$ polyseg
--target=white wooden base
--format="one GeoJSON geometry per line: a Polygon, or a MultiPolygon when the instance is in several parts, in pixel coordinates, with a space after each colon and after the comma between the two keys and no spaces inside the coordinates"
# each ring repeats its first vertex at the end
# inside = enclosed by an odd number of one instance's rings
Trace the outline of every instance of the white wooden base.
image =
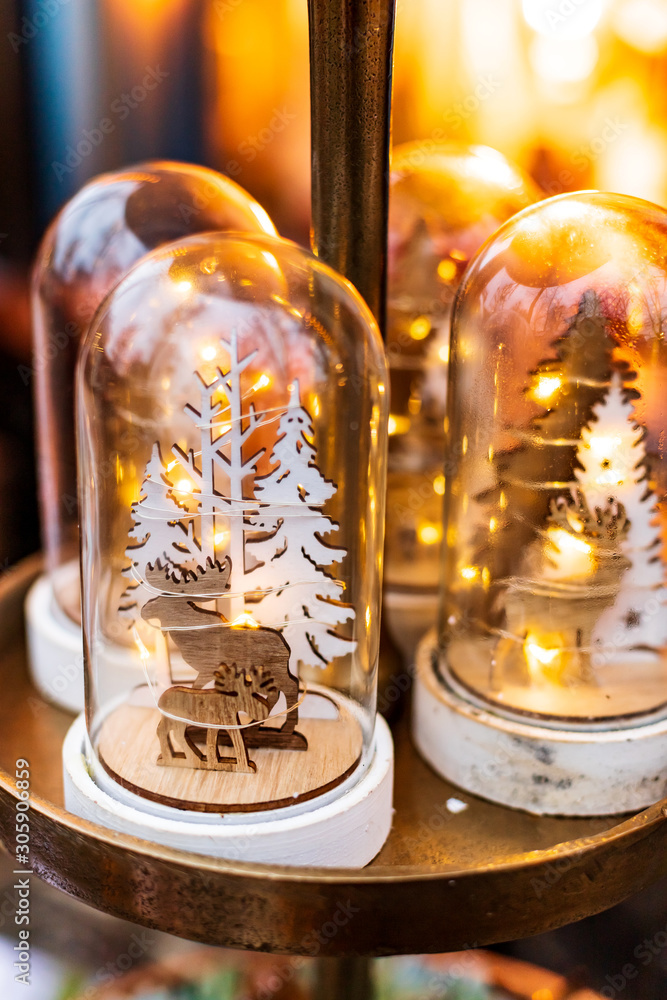
{"type": "MultiPolygon", "coordinates": [[[[47,700],[66,710],[78,713],[84,709],[83,651],[82,630],[62,609],[56,599],[52,577],[46,574],[38,578],[27,593],[25,610],[29,668],[34,685],[47,700]]],[[[119,648],[116,652],[108,648],[104,656],[111,666],[114,682],[119,693],[136,685],[141,669],[137,656],[130,651],[119,648]]],[[[72,582],[69,578],[72,574],[79,575],[78,561],[67,565],[57,572],[64,576],[68,585],[72,582]]]]}
{"type": "Polygon", "coordinates": [[[83,648],[81,627],[64,613],[56,600],[51,577],[45,574],[39,577],[28,591],[25,608],[29,666],[34,684],[41,694],[51,702],[70,711],[80,712],[84,707],[83,648]]]}
{"type": "Polygon", "coordinates": [[[71,727],[63,746],[65,805],[70,812],[107,828],[175,848],[218,858],[276,865],[361,868],[372,860],[384,844],[392,824],[393,762],[393,743],[387,724],[380,716],[376,720],[374,747],[368,762],[362,762],[357,773],[334,793],[300,806],[258,813],[233,814],[221,817],[158,806],[122,788],[97,768],[91,777],[87,756],[87,736],[84,718],[81,714],[71,727]]]}
{"type": "Polygon", "coordinates": [[[466,790],[494,802],[539,814],[577,816],[611,815],[639,811],[667,795],[667,719],[617,730],[588,729],[583,725],[562,730],[533,724],[519,717],[499,716],[471,703],[439,680],[432,667],[436,644],[433,631],[424,638],[417,652],[413,708],[413,739],[421,755],[442,776],[466,790]]]}

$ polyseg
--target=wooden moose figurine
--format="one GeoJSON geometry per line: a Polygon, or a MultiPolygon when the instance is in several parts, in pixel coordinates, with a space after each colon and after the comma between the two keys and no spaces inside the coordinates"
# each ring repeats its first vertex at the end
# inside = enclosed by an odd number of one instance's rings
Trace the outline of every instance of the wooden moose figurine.
{"type": "Polygon", "coordinates": [[[186,686],[174,686],[163,693],[159,701],[159,707],[163,713],[157,731],[162,751],[157,763],[214,770],[256,771],[256,764],[249,759],[242,730],[237,728],[242,722],[240,717],[242,713],[252,720],[266,719],[278,699],[279,693],[269,673],[264,669],[252,666],[246,671],[241,667],[225,665],[214,673],[214,688],[198,689],[186,686]],[[207,728],[206,755],[202,753],[187,733],[188,719],[195,719],[207,728]],[[230,725],[228,730],[235,755],[234,759],[220,757],[218,751],[218,730],[230,725]]]}
{"type": "Polygon", "coordinates": [[[263,626],[231,625],[219,611],[200,607],[195,601],[221,596],[228,585],[231,565],[228,558],[222,563],[208,564],[200,576],[187,571],[177,580],[163,566],[147,567],[146,582],[161,592],[146,603],[140,612],[145,621],[158,620],[162,629],[168,632],[185,660],[198,674],[191,686],[175,686],[162,695],[158,706],[166,712],[185,717],[202,726],[175,725],[175,721],[163,716],[158,729],[162,751],[159,763],[216,769],[230,769],[226,764],[222,768],[217,749],[218,744],[233,746],[238,760],[248,764],[246,747],[266,747],[307,750],[307,739],[297,731],[299,684],[289,667],[290,649],[283,636],[276,630],[263,626]],[[250,698],[251,711],[237,707],[256,721],[266,719],[282,692],[286,701],[284,721],[280,728],[255,726],[242,730],[230,728],[229,707],[220,696],[215,702],[208,698],[215,690],[219,696],[227,692],[229,704],[241,705],[241,696],[250,698]],[[206,757],[196,747],[196,729],[206,728],[206,757]],[[181,738],[182,750],[175,749],[169,735],[181,738]],[[181,706],[179,712],[166,706],[173,703],[172,692],[181,706]],[[205,696],[201,702],[193,699],[196,691],[205,696]],[[229,669],[236,671],[231,686],[229,669]],[[270,705],[264,715],[259,706],[270,705]],[[223,712],[216,722],[215,711],[223,712]]]}

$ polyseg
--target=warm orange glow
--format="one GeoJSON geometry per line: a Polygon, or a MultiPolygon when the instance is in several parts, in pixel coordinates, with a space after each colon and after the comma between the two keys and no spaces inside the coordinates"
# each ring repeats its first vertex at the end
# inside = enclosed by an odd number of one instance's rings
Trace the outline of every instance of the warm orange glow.
{"type": "Polygon", "coordinates": [[[410,337],[413,339],[418,341],[426,338],[431,331],[432,327],[431,321],[425,316],[419,316],[412,321],[409,328],[410,337]]]}
{"type": "Polygon", "coordinates": [[[418,537],[421,542],[426,545],[433,545],[439,543],[442,537],[442,530],[440,526],[433,524],[423,524],[418,529],[418,537]]]}
{"type": "Polygon", "coordinates": [[[434,478],[433,484],[433,488],[435,493],[440,496],[444,495],[445,489],[445,479],[444,475],[439,475],[434,478]]]}
{"type": "Polygon", "coordinates": [[[452,281],[455,277],[457,273],[457,267],[455,262],[448,258],[444,258],[438,263],[437,272],[439,279],[446,283],[452,281]]]}
{"type": "Polygon", "coordinates": [[[231,622],[232,627],[245,627],[258,628],[260,627],[259,623],[255,620],[251,614],[247,612],[244,612],[231,622]]]}
{"type": "Polygon", "coordinates": [[[529,394],[533,399],[542,404],[550,403],[562,387],[562,380],[560,376],[556,375],[540,375],[536,384],[531,390],[529,394]]]}
{"type": "Polygon", "coordinates": [[[663,0],[625,0],[617,6],[614,18],[614,26],[620,37],[630,46],[649,55],[658,55],[667,48],[667,9],[663,0]]]}
{"type": "Polygon", "coordinates": [[[388,431],[389,435],[403,434],[408,432],[410,428],[410,420],[408,416],[392,415],[389,416],[388,423],[388,431]]]}
{"type": "Polygon", "coordinates": [[[592,545],[576,535],[562,528],[552,526],[547,530],[547,535],[550,546],[547,553],[549,558],[555,565],[558,576],[568,579],[586,578],[591,576],[596,570],[596,563],[592,545]]]}
{"type": "Polygon", "coordinates": [[[603,0],[588,0],[567,6],[554,4],[548,0],[523,0],[522,5],[524,17],[529,26],[539,34],[544,36],[570,40],[583,38],[592,33],[600,21],[603,11],[603,0]]]}
{"type": "Polygon", "coordinates": [[[529,632],[523,644],[524,653],[530,676],[533,681],[540,682],[546,681],[557,682],[560,678],[562,671],[564,654],[562,638],[557,635],[540,636],[536,633],[529,632]]]}

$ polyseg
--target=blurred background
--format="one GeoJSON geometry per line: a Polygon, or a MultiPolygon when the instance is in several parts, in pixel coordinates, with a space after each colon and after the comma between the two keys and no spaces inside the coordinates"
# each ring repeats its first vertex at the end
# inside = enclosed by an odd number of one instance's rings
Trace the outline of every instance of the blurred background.
{"type": "MultiPolygon", "coordinates": [[[[33,367],[27,297],[31,259],[48,221],[82,184],[98,173],[149,158],[168,158],[203,163],[231,176],[264,205],[282,234],[307,245],[309,225],[309,98],[306,0],[1,0],[0,11],[0,119],[3,125],[3,154],[0,158],[0,463],[0,572],[39,545],[32,426],[33,367]]],[[[417,141],[426,149],[445,141],[485,143],[499,150],[525,169],[549,195],[591,187],[633,194],[667,206],[667,0],[398,0],[394,86],[394,142],[417,141]]],[[[608,915],[515,948],[515,952],[568,972],[580,964],[595,987],[616,995],[604,976],[614,976],[621,959],[636,963],[641,976],[623,988],[623,997],[660,998],[667,995],[664,946],[641,968],[632,950],[667,926],[663,886],[608,915]]]]}
{"type": "MultiPolygon", "coordinates": [[[[40,235],[60,206],[93,175],[147,158],[170,158],[203,163],[233,177],[263,204],[283,235],[307,244],[309,223],[309,103],[306,0],[4,0],[0,8],[0,113],[4,127],[4,153],[0,162],[0,384],[4,404],[0,416],[0,568],[38,546],[30,421],[31,369],[26,291],[29,265],[40,235]]],[[[667,3],[663,0],[398,0],[394,89],[394,142],[417,140],[427,149],[442,141],[485,143],[501,151],[530,173],[549,195],[593,186],[667,203],[667,3]]]]}

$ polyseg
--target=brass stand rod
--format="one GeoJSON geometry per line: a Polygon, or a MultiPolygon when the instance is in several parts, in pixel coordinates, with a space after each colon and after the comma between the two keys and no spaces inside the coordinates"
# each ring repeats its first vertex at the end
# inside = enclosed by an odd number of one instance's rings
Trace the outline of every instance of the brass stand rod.
{"type": "Polygon", "coordinates": [[[372,958],[364,957],[345,957],[340,959],[324,958],[316,959],[313,1000],[371,1000],[374,994],[371,967],[372,958]]]}
{"type": "Polygon", "coordinates": [[[349,279],[363,296],[383,330],[385,307],[391,85],[395,0],[308,0],[310,49],[312,159],[312,244],[314,253],[349,279]]]}

